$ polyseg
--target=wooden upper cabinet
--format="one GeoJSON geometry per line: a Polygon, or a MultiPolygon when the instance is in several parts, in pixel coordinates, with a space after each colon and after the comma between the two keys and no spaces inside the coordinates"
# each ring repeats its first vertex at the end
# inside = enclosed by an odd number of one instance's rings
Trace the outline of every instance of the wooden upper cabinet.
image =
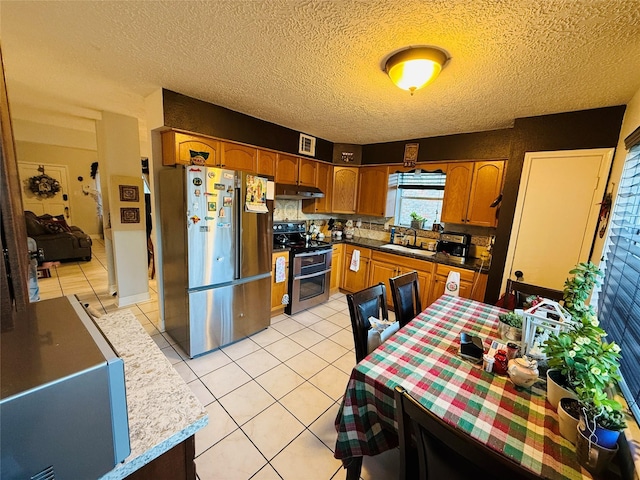
{"type": "Polygon", "coordinates": [[[473,162],[460,162],[458,163],[451,163],[448,167],[445,186],[441,221],[445,223],[452,223],[461,224],[466,223],[466,219],[469,196],[473,171],[473,162]]]}
{"type": "Polygon", "coordinates": [[[493,227],[497,225],[496,209],[489,206],[500,194],[502,187],[504,168],[504,161],[480,161],[474,162],[451,163],[448,169],[444,195],[442,218],[443,223],[454,223],[493,227]]]}
{"type": "Polygon", "coordinates": [[[219,166],[221,161],[220,144],[218,140],[202,137],[171,131],[162,132],[163,158],[163,165],[169,166],[177,164],[188,165],[192,164],[192,159],[200,154],[201,157],[206,157],[204,165],[214,167],[219,166]]]}
{"type": "Polygon", "coordinates": [[[232,170],[240,170],[250,172],[257,172],[257,148],[243,145],[225,142],[222,142],[222,158],[221,167],[232,170]]]}
{"type": "Polygon", "coordinates": [[[298,180],[298,166],[299,158],[283,154],[278,154],[275,178],[275,183],[292,184],[297,184],[298,180]]]}
{"type": "Polygon", "coordinates": [[[317,161],[304,158],[299,158],[298,184],[308,186],[316,186],[317,161]]]}
{"type": "Polygon", "coordinates": [[[470,194],[467,218],[467,223],[473,225],[493,227],[497,225],[497,209],[490,206],[494,200],[498,197],[502,190],[504,167],[504,161],[488,161],[474,163],[474,171],[470,194]]]}
{"type": "Polygon", "coordinates": [[[312,200],[302,200],[302,211],[306,213],[331,213],[332,209],[333,168],[332,164],[324,162],[316,162],[316,182],[315,186],[321,190],[324,194],[324,197],[312,200]]]}
{"type": "Polygon", "coordinates": [[[259,149],[258,152],[257,163],[257,167],[256,172],[260,175],[275,177],[277,157],[277,155],[275,152],[264,150],[259,149]]]}
{"type": "Polygon", "coordinates": [[[387,199],[387,194],[389,178],[389,167],[383,166],[373,166],[369,167],[360,167],[359,172],[357,214],[376,216],[393,216],[393,214],[388,212],[387,199]]]}
{"type": "Polygon", "coordinates": [[[332,212],[337,213],[355,213],[356,211],[358,176],[358,167],[342,167],[334,166],[332,202],[332,212]]]}

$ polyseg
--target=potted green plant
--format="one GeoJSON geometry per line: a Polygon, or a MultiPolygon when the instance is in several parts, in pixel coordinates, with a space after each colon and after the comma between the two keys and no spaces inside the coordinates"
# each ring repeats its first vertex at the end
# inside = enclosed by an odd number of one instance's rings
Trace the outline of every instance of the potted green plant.
{"type": "Polygon", "coordinates": [[[626,427],[625,416],[620,403],[610,398],[606,392],[596,387],[580,388],[580,401],[581,419],[577,429],[576,448],[577,458],[580,464],[596,476],[606,469],[618,450],[617,441],[621,430],[626,427]]]}
{"type": "MultiPolygon", "coordinates": [[[[602,273],[592,262],[577,264],[569,273],[574,276],[566,279],[563,291],[564,307],[570,314],[575,324],[566,331],[550,335],[544,345],[544,349],[549,369],[547,373],[547,398],[553,407],[557,409],[560,398],[577,398],[576,389],[581,384],[577,377],[591,367],[589,359],[598,354],[602,337],[607,334],[599,327],[594,308],[585,304],[602,273]]],[[[604,369],[609,372],[611,368],[604,369]]]]}
{"type": "Polygon", "coordinates": [[[410,225],[411,223],[411,228],[418,229],[422,229],[425,221],[426,221],[426,218],[421,216],[414,211],[410,213],[411,220],[410,225]]]}
{"type": "Polygon", "coordinates": [[[522,338],[522,331],[523,317],[521,314],[510,311],[510,312],[499,314],[498,318],[499,320],[499,333],[502,339],[519,342],[522,338]]]}

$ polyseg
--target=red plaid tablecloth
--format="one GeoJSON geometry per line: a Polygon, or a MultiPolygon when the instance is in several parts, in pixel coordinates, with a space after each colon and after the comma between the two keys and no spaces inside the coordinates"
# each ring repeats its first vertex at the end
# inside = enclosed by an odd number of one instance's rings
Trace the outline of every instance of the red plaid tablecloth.
{"type": "Polygon", "coordinates": [[[498,315],[502,309],[475,301],[444,295],[368,356],[353,369],[336,422],[338,435],[334,457],[340,459],[377,454],[398,446],[397,427],[395,415],[394,386],[401,385],[427,408],[450,424],[462,430],[491,448],[509,457],[543,478],[554,479],[592,478],[577,462],[574,447],[560,435],[556,413],[546,401],[546,392],[534,386],[530,389],[516,387],[507,377],[488,373],[458,356],[461,332],[468,332],[481,337],[487,346],[491,339],[498,338],[498,315]]]}

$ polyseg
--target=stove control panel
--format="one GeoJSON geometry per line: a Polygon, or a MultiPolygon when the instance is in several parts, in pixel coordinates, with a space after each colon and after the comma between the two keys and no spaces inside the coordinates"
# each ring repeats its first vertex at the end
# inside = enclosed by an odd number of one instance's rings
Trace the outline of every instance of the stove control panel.
{"type": "Polygon", "coordinates": [[[296,223],[288,222],[274,222],[273,226],[273,230],[275,234],[289,233],[306,233],[306,222],[294,222],[296,223]]]}

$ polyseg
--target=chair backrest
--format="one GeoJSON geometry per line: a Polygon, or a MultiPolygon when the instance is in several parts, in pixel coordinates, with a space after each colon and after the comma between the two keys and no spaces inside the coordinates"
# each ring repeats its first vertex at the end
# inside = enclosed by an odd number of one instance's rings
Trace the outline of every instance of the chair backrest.
{"type": "Polygon", "coordinates": [[[422,311],[419,293],[419,286],[417,273],[414,271],[390,279],[390,285],[396,319],[401,327],[405,325],[422,311]]]}
{"type": "Polygon", "coordinates": [[[535,479],[539,477],[465,433],[448,424],[427,409],[409,395],[403,387],[395,386],[395,397],[400,448],[400,480],[419,479],[423,480],[444,479],[450,480],[487,479],[535,479]],[[412,470],[413,452],[412,446],[414,439],[418,458],[419,476],[412,470]]]}
{"type": "Polygon", "coordinates": [[[356,361],[359,362],[367,355],[367,341],[368,331],[371,325],[368,319],[371,316],[383,320],[388,320],[388,316],[386,294],[386,288],[383,282],[355,293],[347,295],[347,301],[349,308],[355,344],[356,361]]]}
{"type": "Polygon", "coordinates": [[[522,308],[527,298],[533,295],[538,296],[559,302],[559,301],[563,300],[563,293],[562,291],[516,281],[508,279],[506,287],[506,294],[510,293],[514,295],[515,304],[515,308],[522,308]]]}

